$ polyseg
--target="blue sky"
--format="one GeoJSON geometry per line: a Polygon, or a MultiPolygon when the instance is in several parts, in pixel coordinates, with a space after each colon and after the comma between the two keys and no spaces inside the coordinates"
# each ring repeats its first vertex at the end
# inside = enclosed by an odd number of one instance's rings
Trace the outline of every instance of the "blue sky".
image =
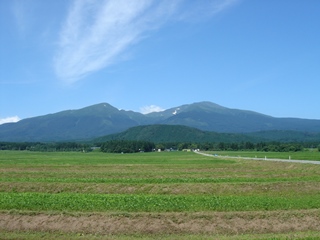
{"type": "Polygon", "coordinates": [[[320,0],[270,0],[266,1],[244,0],[83,0],[76,1],[70,0],[0,0],[0,123],[47,114],[69,109],[76,109],[103,102],[107,102],[120,109],[131,110],[143,112],[156,111],[200,101],[210,101],[226,107],[255,111],[277,117],[293,117],[315,119],[320,119],[318,107],[320,100],[320,0]]]}

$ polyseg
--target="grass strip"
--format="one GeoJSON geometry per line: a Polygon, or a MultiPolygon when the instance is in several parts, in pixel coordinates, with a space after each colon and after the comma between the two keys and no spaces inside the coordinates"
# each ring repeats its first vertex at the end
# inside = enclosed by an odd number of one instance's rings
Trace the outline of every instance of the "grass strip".
{"type": "Polygon", "coordinates": [[[121,194],[87,194],[65,193],[56,194],[38,193],[0,193],[0,210],[14,210],[49,211],[91,211],[95,212],[112,211],[145,212],[176,212],[199,211],[243,211],[266,210],[312,209],[320,208],[320,194],[312,196],[280,197],[256,196],[201,196],[197,195],[193,196],[189,195],[149,195],[143,194],[139,195],[121,194]]]}
{"type": "Polygon", "coordinates": [[[0,178],[0,182],[27,182],[62,183],[103,183],[138,184],[165,184],[188,183],[259,183],[282,182],[315,182],[320,181],[320,176],[302,176],[298,177],[280,177],[258,178],[246,178],[238,177],[234,178],[230,177],[222,178],[167,178],[37,178],[25,177],[19,178],[13,177],[15,178],[6,177],[0,178]]]}

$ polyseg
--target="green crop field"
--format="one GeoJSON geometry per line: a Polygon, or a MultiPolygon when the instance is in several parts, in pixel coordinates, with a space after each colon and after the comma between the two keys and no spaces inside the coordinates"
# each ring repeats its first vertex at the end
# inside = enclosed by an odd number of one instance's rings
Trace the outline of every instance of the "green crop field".
{"type": "MultiPolygon", "coordinates": [[[[0,151],[0,239],[168,239],[320,239],[320,165],[295,163],[244,160],[235,158],[208,157],[190,152],[164,152],[125,154],[58,152],[45,153],[22,151],[0,151]]],[[[319,152],[308,151],[299,153],[260,153],[264,156],[280,158],[319,160],[319,152]]],[[[216,152],[220,155],[255,157],[258,152],[216,152]]]]}

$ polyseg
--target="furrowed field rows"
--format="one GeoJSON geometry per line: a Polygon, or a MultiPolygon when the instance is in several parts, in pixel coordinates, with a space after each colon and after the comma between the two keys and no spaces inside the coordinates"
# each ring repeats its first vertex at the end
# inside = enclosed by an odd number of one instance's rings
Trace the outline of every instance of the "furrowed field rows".
{"type": "Polygon", "coordinates": [[[136,213],[132,212],[120,213],[55,213],[46,214],[42,213],[18,214],[0,213],[0,224],[5,221],[5,227],[21,231],[15,232],[1,232],[4,239],[89,239],[128,240],[136,239],[151,240],[175,239],[188,240],[195,239],[199,240],[210,239],[228,240],[232,239],[243,240],[263,239],[274,240],[304,239],[313,240],[319,239],[320,235],[320,229],[319,225],[320,217],[319,210],[299,210],[283,211],[219,212],[170,212],[160,213],[142,212],[136,213]],[[40,229],[44,230],[41,232],[33,232],[40,229]],[[298,227],[299,231],[292,232],[298,227]]]}
{"type": "Polygon", "coordinates": [[[39,183],[31,182],[27,183],[15,182],[0,183],[0,192],[25,192],[60,193],[76,193],[127,194],[167,194],[172,195],[187,194],[208,195],[231,196],[237,195],[242,196],[249,196],[253,195],[266,196],[289,196],[310,195],[318,194],[320,191],[320,186],[319,182],[286,182],[262,183],[218,183],[214,184],[210,183],[195,184],[191,183],[169,184],[107,184],[101,183],[97,184],[87,183],[39,183]]]}
{"type": "MultiPolygon", "coordinates": [[[[57,152],[45,153],[22,151],[0,151],[0,216],[0,235],[13,236],[17,233],[34,231],[35,234],[45,232],[53,237],[52,233],[75,234],[75,239],[81,238],[76,233],[103,234],[99,237],[112,233],[127,233],[130,240],[134,233],[144,237],[148,235],[151,239],[156,236],[162,237],[168,232],[178,234],[196,234],[201,239],[205,234],[219,234],[236,235],[247,232],[249,240],[253,233],[261,233],[268,234],[272,237],[281,234],[304,232],[302,236],[311,236],[319,231],[320,187],[320,165],[258,161],[252,161],[237,159],[223,159],[200,156],[191,152],[173,152],[125,154],[107,154],[98,152],[84,153],[57,152]]],[[[36,236],[31,234],[30,238],[36,236]]]]}
{"type": "Polygon", "coordinates": [[[91,212],[104,211],[154,212],[170,212],[193,211],[246,211],[269,210],[309,209],[316,209],[320,208],[320,194],[312,196],[288,197],[245,196],[200,196],[194,195],[190,196],[186,195],[137,195],[139,194],[131,195],[123,194],[119,195],[105,194],[68,194],[64,193],[58,194],[34,193],[0,193],[0,209],[4,210],[8,209],[38,211],[87,211],[91,212]]]}
{"type": "Polygon", "coordinates": [[[52,166],[56,167],[77,165],[78,166],[90,166],[95,165],[101,166],[113,164],[121,165],[124,164],[130,165],[143,164],[149,165],[166,164],[174,165],[176,164],[181,165],[186,164],[190,165],[197,164],[231,164],[236,162],[232,160],[217,159],[215,162],[205,157],[199,157],[193,154],[189,154],[185,153],[181,155],[180,152],[147,153],[130,155],[131,154],[111,154],[95,153],[85,154],[77,152],[52,152],[48,153],[21,151],[1,151],[0,162],[2,164],[14,166],[19,165],[23,167],[36,166],[36,167],[47,166],[52,166]]]}
{"type": "Polygon", "coordinates": [[[157,178],[152,179],[148,178],[0,178],[0,182],[31,182],[66,183],[120,183],[129,184],[127,183],[136,184],[161,184],[190,183],[249,183],[253,182],[257,183],[280,182],[300,182],[305,181],[312,182],[316,182],[320,181],[320,176],[305,176],[301,177],[289,177],[279,178],[237,178],[157,178]]]}
{"type": "MultiPolygon", "coordinates": [[[[69,164],[68,154],[64,163],[53,165],[54,160],[45,165],[33,165],[31,160],[14,164],[14,168],[7,160],[0,161],[1,166],[0,170],[2,181],[38,181],[42,182],[46,181],[50,182],[54,181],[61,182],[91,182],[95,183],[104,182],[126,182],[130,181],[143,183],[147,179],[156,183],[185,182],[218,182],[222,181],[237,182],[236,178],[243,182],[254,181],[258,181],[262,178],[261,182],[270,181],[290,181],[287,179],[292,179],[292,181],[316,181],[319,177],[319,168],[315,166],[297,164],[258,162],[232,161],[232,165],[225,159],[226,164],[215,158],[210,160],[210,164],[204,163],[200,161],[196,164],[190,164],[186,163],[182,164],[175,164],[176,160],[171,164],[165,161],[161,164],[134,164],[114,163],[119,156],[110,154],[113,158],[112,163],[104,164],[106,161],[101,154],[79,154],[80,156],[87,155],[86,163],[91,161],[96,162],[96,158],[100,159],[100,164],[82,165],[83,160],[79,160],[79,164],[69,164]]],[[[141,154],[132,157],[133,161],[141,156],[146,157],[141,154]]],[[[182,156],[174,154],[179,158],[182,156]]],[[[165,160],[166,155],[162,156],[165,160]]]]}
{"type": "MultiPolygon", "coordinates": [[[[0,170],[1,176],[12,177],[49,177],[53,178],[57,177],[68,178],[71,176],[77,178],[89,178],[93,177],[98,178],[135,178],[142,175],[147,178],[182,177],[188,178],[191,177],[199,178],[212,177],[220,178],[236,176],[237,177],[265,177],[298,176],[307,174],[317,175],[315,170],[319,169],[311,165],[307,165],[304,167],[297,165],[289,165],[285,163],[276,162],[272,164],[257,162],[244,164],[239,162],[232,165],[232,168],[220,164],[214,165],[195,165],[191,168],[186,164],[173,167],[177,165],[164,164],[158,167],[160,165],[118,165],[114,164],[107,167],[103,166],[91,167],[66,166],[57,168],[49,167],[34,168],[30,169],[17,164],[14,168],[3,164],[0,170]]],[[[213,163],[216,159],[212,159],[213,163]]]]}

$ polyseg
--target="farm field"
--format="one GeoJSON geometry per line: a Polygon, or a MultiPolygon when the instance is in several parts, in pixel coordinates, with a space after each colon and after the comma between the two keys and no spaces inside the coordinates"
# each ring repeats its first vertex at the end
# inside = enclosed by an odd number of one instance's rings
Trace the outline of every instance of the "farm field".
{"type": "MultiPolygon", "coordinates": [[[[128,154],[57,152],[48,153],[21,151],[0,151],[0,239],[220,239],[320,239],[320,165],[278,162],[250,161],[238,159],[212,158],[189,152],[163,152],[128,154]]],[[[319,152],[304,152],[297,159],[319,160],[319,152]]],[[[284,152],[281,156],[272,153],[275,158],[284,158],[284,152]]],[[[242,157],[244,152],[238,152],[242,157]]]]}

